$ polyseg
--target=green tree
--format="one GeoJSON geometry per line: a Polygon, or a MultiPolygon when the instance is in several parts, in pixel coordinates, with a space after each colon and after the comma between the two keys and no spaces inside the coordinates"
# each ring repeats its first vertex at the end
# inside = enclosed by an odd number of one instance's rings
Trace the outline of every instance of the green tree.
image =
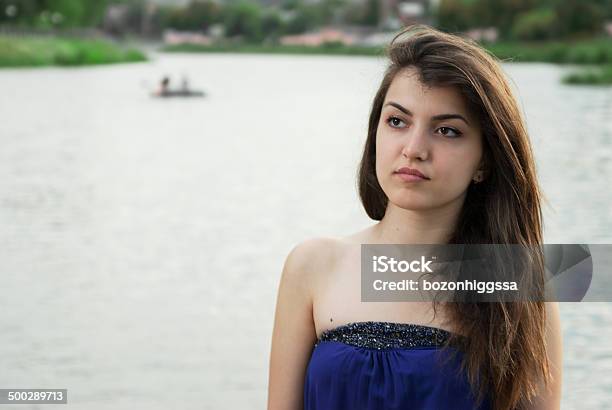
{"type": "MultiPolygon", "coordinates": [[[[478,5],[477,8],[481,9],[488,6],[489,10],[488,15],[490,19],[486,25],[497,27],[502,38],[511,38],[513,28],[515,21],[519,16],[524,15],[537,8],[543,9],[547,8],[546,0],[477,0],[478,5]]],[[[481,14],[478,18],[482,18],[481,14]]]]}
{"type": "Polygon", "coordinates": [[[204,0],[193,0],[185,7],[165,7],[160,12],[160,19],[163,26],[181,30],[206,30],[210,25],[221,21],[222,15],[222,10],[220,5],[212,1],[204,0]]]}
{"type": "Polygon", "coordinates": [[[43,2],[39,0],[0,0],[0,21],[4,23],[8,23],[16,25],[26,25],[28,26],[37,24],[40,13],[45,9],[43,2]]]}
{"type": "Polygon", "coordinates": [[[100,23],[103,17],[109,2],[108,0],[98,0],[94,1],[82,0],[0,0],[0,22],[7,22],[30,26],[55,27],[85,27],[94,26],[100,23]],[[8,15],[6,11],[10,11],[12,15],[8,15]]]}
{"type": "Polygon", "coordinates": [[[287,24],[285,30],[287,34],[296,34],[305,32],[326,23],[327,21],[324,10],[319,4],[305,4],[301,2],[294,3],[295,9],[292,10],[294,14],[287,24]]]}
{"type": "Polygon", "coordinates": [[[285,27],[285,34],[297,34],[305,32],[314,27],[312,20],[301,10],[296,10],[294,15],[288,22],[285,27]]]}
{"type": "Polygon", "coordinates": [[[351,3],[345,6],[345,21],[351,24],[370,26],[374,26],[378,25],[380,17],[380,0],[366,0],[362,3],[351,3]]]}
{"type": "Polygon", "coordinates": [[[443,29],[452,32],[465,30],[473,27],[476,23],[474,20],[474,2],[463,0],[442,0],[439,5],[437,16],[438,25],[443,29]]]}
{"type": "Polygon", "coordinates": [[[224,9],[223,16],[223,21],[227,36],[243,36],[247,41],[254,42],[261,41],[263,36],[261,21],[262,21],[261,10],[257,4],[245,1],[240,1],[229,5],[224,9]]]}
{"type": "Polygon", "coordinates": [[[603,2],[578,0],[558,0],[555,10],[559,20],[561,36],[589,36],[601,33],[603,23],[606,13],[603,2]]]}
{"type": "Polygon", "coordinates": [[[542,40],[558,37],[582,37],[600,34],[605,19],[612,18],[612,0],[441,0],[437,13],[438,24],[443,29],[451,31],[460,31],[475,27],[496,27],[502,39],[542,40]]]}
{"type": "Polygon", "coordinates": [[[285,30],[285,25],[279,14],[276,10],[272,9],[264,13],[261,20],[261,25],[262,35],[267,38],[277,39],[285,30]]]}
{"type": "Polygon", "coordinates": [[[50,23],[50,25],[57,25],[63,27],[73,27],[82,26],[84,22],[85,10],[86,4],[80,0],[48,0],[48,5],[47,3],[49,13],[47,19],[43,23],[45,24],[50,23]]]}
{"type": "Polygon", "coordinates": [[[367,0],[366,7],[366,12],[364,18],[362,22],[364,25],[371,26],[377,26],[379,22],[380,16],[380,0],[367,0]]]}
{"type": "Polygon", "coordinates": [[[547,40],[556,37],[559,31],[559,24],[557,16],[554,10],[550,8],[542,8],[533,10],[520,14],[515,18],[512,30],[512,37],[522,40],[547,40]]]}

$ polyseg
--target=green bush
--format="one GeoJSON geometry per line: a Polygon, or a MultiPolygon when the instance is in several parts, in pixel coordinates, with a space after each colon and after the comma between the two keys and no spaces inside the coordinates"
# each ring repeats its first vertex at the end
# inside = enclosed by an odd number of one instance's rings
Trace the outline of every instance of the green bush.
{"type": "Polygon", "coordinates": [[[612,65],[607,66],[596,69],[591,69],[585,70],[581,72],[574,72],[567,75],[563,78],[563,82],[567,84],[592,85],[612,85],[612,65]]]}
{"type": "Polygon", "coordinates": [[[19,38],[0,36],[0,67],[33,66],[44,66],[53,65],[68,66],[146,61],[146,57],[143,53],[135,49],[127,49],[110,42],[101,40],[92,40],[57,38],[36,38],[32,37],[24,38],[19,38]]]}
{"type": "Polygon", "coordinates": [[[484,46],[500,59],[509,59],[516,62],[532,62],[536,61],[541,62],[561,63],[584,64],[591,64],[612,63],[612,39],[604,38],[578,42],[503,42],[488,44],[484,46]]]}

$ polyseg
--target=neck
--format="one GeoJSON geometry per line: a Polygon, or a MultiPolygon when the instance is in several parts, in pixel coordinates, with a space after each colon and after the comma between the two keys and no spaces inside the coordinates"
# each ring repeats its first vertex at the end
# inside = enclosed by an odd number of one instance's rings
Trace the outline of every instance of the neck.
{"type": "Polygon", "coordinates": [[[381,221],[373,227],[373,235],[376,243],[399,244],[443,244],[448,243],[455,228],[463,202],[459,201],[442,207],[423,210],[411,210],[400,208],[389,201],[385,215],[381,221]]]}

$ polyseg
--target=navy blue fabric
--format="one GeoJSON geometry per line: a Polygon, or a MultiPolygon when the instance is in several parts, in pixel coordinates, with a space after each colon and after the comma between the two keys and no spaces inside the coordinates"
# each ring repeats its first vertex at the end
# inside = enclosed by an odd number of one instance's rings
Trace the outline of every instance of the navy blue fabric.
{"type": "Polygon", "coordinates": [[[396,348],[380,350],[355,346],[335,341],[322,341],[315,346],[308,365],[304,389],[304,410],[336,410],[421,409],[486,410],[490,409],[489,397],[477,408],[466,375],[459,373],[461,356],[460,352],[450,361],[445,364],[439,362],[451,353],[438,347],[396,348]]]}

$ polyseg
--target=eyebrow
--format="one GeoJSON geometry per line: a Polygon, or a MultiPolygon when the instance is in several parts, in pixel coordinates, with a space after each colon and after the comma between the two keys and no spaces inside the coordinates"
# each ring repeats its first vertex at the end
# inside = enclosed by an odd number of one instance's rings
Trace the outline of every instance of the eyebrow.
{"type": "MultiPolygon", "coordinates": [[[[465,122],[468,126],[470,125],[466,118],[459,114],[453,113],[448,114],[441,114],[431,117],[432,121],[433,120],[459,119],[465,122]]],[[[385,104],[385,106],[390,105],[405,113],[406,115],[413,116],[412,112],[406,108],[395,102],[390,101],[385,104]]]]}

